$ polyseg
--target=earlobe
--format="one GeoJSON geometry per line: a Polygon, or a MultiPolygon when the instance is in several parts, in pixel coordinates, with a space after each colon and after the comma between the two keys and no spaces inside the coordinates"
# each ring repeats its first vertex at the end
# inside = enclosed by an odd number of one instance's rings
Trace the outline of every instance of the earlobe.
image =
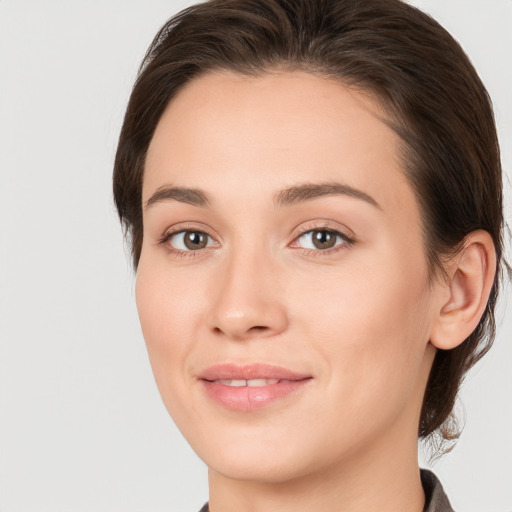
{"type": "Polygon", "coordinates": [[[496,269],[496,257],[494,245],[490,234],[482,230],[472,232],[466,237],[461,250],[457,254],[447,265],[446,292],[438,307],[437,317],[431,333],[430,341],[436,348],[447,350],[454,348],[463,342],[475,329],[479,323],[486,306],[493,285],[496,269]]]}

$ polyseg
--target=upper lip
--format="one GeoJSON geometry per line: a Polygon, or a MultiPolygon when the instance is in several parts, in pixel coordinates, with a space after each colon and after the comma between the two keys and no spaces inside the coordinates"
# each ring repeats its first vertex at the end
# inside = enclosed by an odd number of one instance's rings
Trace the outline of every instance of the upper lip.
{"type": "Polygon", "coordinates": [[[247,364],[241,365],[230,363],[217,364],[207,368],[199,374],[199,379],[210,381],[230,379],[242,379],[246,380],[257,379],[268,379],[291,380],[297,381],[312,377],[311,375],[300,373],[281,367],[269,364],[247,364]]]}

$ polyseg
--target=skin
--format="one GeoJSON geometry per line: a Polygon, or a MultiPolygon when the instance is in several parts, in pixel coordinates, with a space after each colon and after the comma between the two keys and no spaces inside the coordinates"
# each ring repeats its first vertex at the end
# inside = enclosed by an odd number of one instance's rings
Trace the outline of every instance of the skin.
{"type": "Polygon", "coordinates": [[[209,467],[211,512],[250,511],[422,511],[424,502],[417,460],[417,432],[422,400],[437,344],[449,349],[464,340],[461,317],[471,330],[489,289],[489,244],[484,234],[475,234],[466,253],[447,269],[452,281],[429,280],[418,203],[402,169],[399,137],[381,121],[386,112],[368,95],[312,74],[296,71],[270,73],[254,78],[223,72],[208,74],[188,84],[168,105],[149,147],[143,184],[144,238],[137,277],[136,296],[140,319],[157,385],[167,409],[192,447],[209,467]],[[313,377],[303,390],[256,411],[231,411],[208,398],[198,376],[207,367],[220,363],[248,364],[257,362],[281,366],[313,377]],[[312,184],[338,183],[364,193],[366,198],[333,193],[291,204],[275,205],[274,196],[284,188],[312,184]],[[190,198],[157,197],[156,192],[168,186],[203,190],[209,202],[202,206],[189,204],[190,198]],[[207,247],[188,250],[179,234],[162,241],[171,229],[207,232],[207,247]],[[339,231],[334,248],[319,250],[302,230],[339,231]],[[475,285],[461,269],[465,264],[483,278],[475,285]]]}

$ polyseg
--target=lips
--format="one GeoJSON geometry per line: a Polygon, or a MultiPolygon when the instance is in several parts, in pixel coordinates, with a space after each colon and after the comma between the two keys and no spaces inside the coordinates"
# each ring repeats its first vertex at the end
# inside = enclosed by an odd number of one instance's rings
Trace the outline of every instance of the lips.
{"type": "Polygon", "coordinates": [[[238,365],[232,364],[220,364],[208,368],[200,374],[199,379],[202,383],[208,397],[218,404],[228,409],[242,411],[249,411],[264,408],[275,401],[294,397],[312,381],[312,376],[295,372],[282,367],[265,364],[238,365]]]}
{"type": "Polygon", "coordinates": [[[300,380],[310,378],[310,375],[295,372],[286,368],[268,364],[259,364],[238,365],[229,363],[227,364],[220,364],[212,366],[203,371],[199,376],[200,379],[209,381],[220,380],[244,380],[261,379],[294,380],[300,380]]]}

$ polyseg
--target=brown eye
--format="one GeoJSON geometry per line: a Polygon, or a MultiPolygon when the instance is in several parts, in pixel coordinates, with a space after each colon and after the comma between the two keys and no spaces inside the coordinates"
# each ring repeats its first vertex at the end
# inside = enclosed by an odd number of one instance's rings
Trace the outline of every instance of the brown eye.
{"type": "Polygon", "coordinates": [[[309,249],[326,250],[343,244],[349,242],[348,238],[340,232],[334,230],[320,229],[315,230],[311,230],[304,233],[298,238],[299,244],[302,248],[309,249]]]}
{"type": "Polygon", "coordinates": [[[204,248],[207,244],[207,237],[204,233],[198,232],[186,232],[184,236],[184,242],[186,247],[191,250],[195,250],[204,248]]]}
{"type": "Polygon", "coordinates": [[[335,246],[337,236],[331,232],[327,231],[313,231],[312,236],[312,241],[314,246],[319,249],[327,249],[335,246]]]}
{"type": "Polygon", "coordinates": [[[175,249],[182,251],[194,251],[213,246],[213,241],[209,235],[200,231],[184,231],[173,234],[169,239],[170,245],[175,249]]]}

